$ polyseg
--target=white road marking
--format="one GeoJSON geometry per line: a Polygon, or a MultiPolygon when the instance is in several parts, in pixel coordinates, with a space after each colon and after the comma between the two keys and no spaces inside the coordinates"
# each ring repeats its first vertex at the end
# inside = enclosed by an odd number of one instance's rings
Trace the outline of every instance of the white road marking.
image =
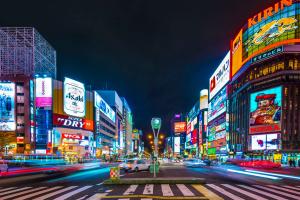
{"type": "Polygon", "coordinates": [[[184,196],[196,196],[183,184],[176,184],[179,189],[184,196]]]}
{"type": "Polygon", "coordinates": [[[17,193],[13,194],[3,197],[1,197],[1,200],[9,199],[14,197],[22,195],[28,193],[44,189],[45,188],[47,187],[40,187],[32,189],[17,193]]]}
{"type": "Polygon", "coordinates": [[[96,184],[97,185],[101,185],[105,182],[100,182],[102,183],[96,184]]]}
{"type": "Polygon", "coordinates": [[[45,195],[34,199],[35,200],[44,200],[51,197],[56,195],[67,191],[75,188],[79,186],[71,186],[51,193],[45,195]]]}
{"type": "Polygon", "coordinates": [[[0,195],[1,196],[2,196],[13,193],[24,190],[32,188],[30,187],[25,187],[23,188],[22,188],[11,190],[5,192],[1,192],[0,195]]]}
{"type": "Polygon", "coordinates": [[[17,187],[10,187],[8,188],[0,189],[0,193],[1,192],[9,190],[15,189],[17,187]]]}
{"type": "Polygon", "coordinates": [[[163,195],[164,196],[174,196],[174,195],[171,189],[169,184],[162,184],[161,187],[163,195]]]}
{"type": "Polygon", "coordinates": [[[206,186],[210,186],[208,187],[212,188],[217,191],[230,198],[234,200],[244,200],[244,199],[233,194],[227,191],[220,187],[213,184],[206,184],[206,186]]]}
{"type": "Polygon", "coordinates": [[[281,197],[267,192],[251,187],[243,185],[239,185],[239,186],[254,192],[259,193],[266,196],[270,197],[277,200],[286,200],[286,198],[281,197]]]}
{"type": "Polygon", "coordinates": [[[295,190],[296,190],[300,191],[300,188],[295,187],[291,186],[286,186],[288,185],[282,187],[289,188],[295,190]]]}
{"type": "Polygon", "coordinates": [[[107,196],[107,193],[99,193],[95,194],[86,200],[101,200],[102,198],[101,197],[107,196]]]}
{"type": "Polygon", "coordinates": [[[106,190],[105,193],[108,193],[112,191],[113,190],[106,190]]]}
{"type": "Polygon", "coordinates": [[[93,186],[86,186],[82,187],[69,193],[68,193],[57,198],[54,200],[63,200],[68,198],[83,191],[88,189],[92,187],[93,186]]]}
{"type": "Polygon", "coordinates": [[[87,199],[85,198],[89,195],[85,195],[80,198],[76,200],[80,200],[87,199]]]}
{"type": "Polygon", "coordinates": [[[153,194],[153,190],[154,186],[153,184],[146,184],[143,192],[144,195],[149,194],[153,194]]]}
{"type": "Polygon", "coordinates": [[[285,188],[272,185],[268,185],[268,187],[270,187],[284,191],[299,195],[300,195],[300,192],[295,191],[285,188]]]}
{"type": "Polygon", "coordinates": [[[130,195],[134,193],[138,186],[139,185],[130,185],[128,189],[122,194],[125,195],[130,195]]]}
{"type": "Polygon", "coordinates": [[[53,190],[59,189],[63,186],[58,186],[56,187],[48,188],[48,189],[32,193],[29,194],[15,199],[13,200],[23,200],[28,199],[35,196],[45,193],[49,192],[53,190]]]}
{"type": "Polygon", "coordinates": [[[257,200],[267,200],[267,199],[257,195],[251,193],[246,191],[230,185],[228,184],[221,184],[224,186],[235,191],[250,197],[257,200]]]}
{"type": "Polygon", "coordinates": [[[262,189],[275,193],[291,198],[298,200],[299,200],[299,197],[291,194],[289,194],[285,192],[283,192],[273,189],[259,185],[252,185],[258,188],[262,189]]]}

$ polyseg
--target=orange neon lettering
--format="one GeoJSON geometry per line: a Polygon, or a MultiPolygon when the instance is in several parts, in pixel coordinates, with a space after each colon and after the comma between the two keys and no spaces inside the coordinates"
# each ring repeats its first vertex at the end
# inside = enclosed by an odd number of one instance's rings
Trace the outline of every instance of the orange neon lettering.
{"type": "Polygon", "coordinates": [[[257,17],[258,15],[257,19],[258,17],[257,22],[261,22],[262,20],[262,13],[260,13],[262,12],[258,13],[257,17]]]}
{"type": "Polygon", "coordinates": [[[283,8],[286,7],[291,6],[293,2],[293,0],[281,0],[281,10],[285,9],[283,8]]]}
{"type": "Polygon", "coordinates": [[[257,15],[252,18],[249,18],[248,21],[248,28],[249,28],[257,23],[256,21],[257,15]]]}
{"type": "Polygon", "coordinates": [[[276,3],[274,6],[274,11],[275,13],[279,12],[279,3],[276,3]]]}
{"type": "Polygon", "coordinates": [[[264,10],[264,19],[266,19],[271,16],[273,15],[273,7],[270,7],[264,10]]]}

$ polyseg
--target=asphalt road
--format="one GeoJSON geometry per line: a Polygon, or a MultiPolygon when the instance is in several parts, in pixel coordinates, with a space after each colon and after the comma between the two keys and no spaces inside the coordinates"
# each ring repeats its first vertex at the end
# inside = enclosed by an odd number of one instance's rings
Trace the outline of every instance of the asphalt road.
{"type": "MultiPolygon", "coordinates": [[[[104,166],[80,171],[65,173],[41,174],[4,179],[0,179],[0,199],[76,199],[98,199],[107,195],[111,199],[153,199],[161,197],[173,197],[171,199],[187,199],[193,197],[194,199],[198,198],[207,199],[259,199],[263,200],[268,199],[299,199],[300,193],[300,176],[285,177],[274,175],[268,173],[278,173],[275,171],[259,172],[247,171],[233,167],[221,166],[189,168],[176,164],[162,165],[159,175],[161,177],[197,177],[206,179],[206,184],[202,185],[144,185],[104,186],[103,181],[109,177],[109,167],[104,166]]],[[[126,174],[122,173],[122,177],[150,177],[153,175],[146,171],[144,172],[130,173],[126,174]]]]}

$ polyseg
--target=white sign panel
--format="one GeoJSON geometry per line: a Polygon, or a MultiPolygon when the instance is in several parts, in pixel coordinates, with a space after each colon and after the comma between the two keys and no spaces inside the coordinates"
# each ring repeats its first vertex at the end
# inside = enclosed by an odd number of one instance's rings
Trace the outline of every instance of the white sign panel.
{"type": "Polygon", "coordinates": [[[13,83],[0,83],[0,131],[14,131],[16,130],[15,111],[15,84],[13,83]]]}
{"type": "Polygon", "coordinates": [[[229,82],[230,78],[230,53],[229,51],[219,66],[210,79],[210,89],[209,98],[210,100],[229,82]]]}
{"type": "Polygon", "coordinates": [[[262,150],[266,149],[266,136],[265,134],[263,135],[253,135],[252,138],[252,150],[262,150]]]}
{"type": "Polygon", "coordinates": [[[52,105],[52,79],[49,77],[45,77],[47,78],[36,78],[36,94],[35,92],[36,98],[36,107],[51,107],[52,105]]]}
{"type": "Polygon", "coordinates": [[[111,120],[115,123],[116,117],[115,111],[111,108],[97,92],[95,92],[95,107],[99,109],[100,109],[101,112],[111,120]]]}
{"type": "Polygon", "coordinates": [[[77,117],[84,117],[85,115],[86,109],[85,105],[86,101],[85,96],[85,87],[83,83],[67,78],[65,78],[64,85],[64,112],[69,115],[77,117]]]}

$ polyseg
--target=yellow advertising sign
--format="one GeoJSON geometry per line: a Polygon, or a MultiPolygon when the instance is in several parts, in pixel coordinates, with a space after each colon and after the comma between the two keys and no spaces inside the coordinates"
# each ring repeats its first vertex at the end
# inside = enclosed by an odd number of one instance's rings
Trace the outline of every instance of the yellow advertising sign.
{"type": "Polygon", "coordinates": [[[231,47],[232,60],[231,69],[231,77],[233,77],[238,71],[241,67],[243,62],[242,58],[243,48],[242,38],[243,34],[243,30],[242,28],[236,37],[232,42],[231,47]]]}

